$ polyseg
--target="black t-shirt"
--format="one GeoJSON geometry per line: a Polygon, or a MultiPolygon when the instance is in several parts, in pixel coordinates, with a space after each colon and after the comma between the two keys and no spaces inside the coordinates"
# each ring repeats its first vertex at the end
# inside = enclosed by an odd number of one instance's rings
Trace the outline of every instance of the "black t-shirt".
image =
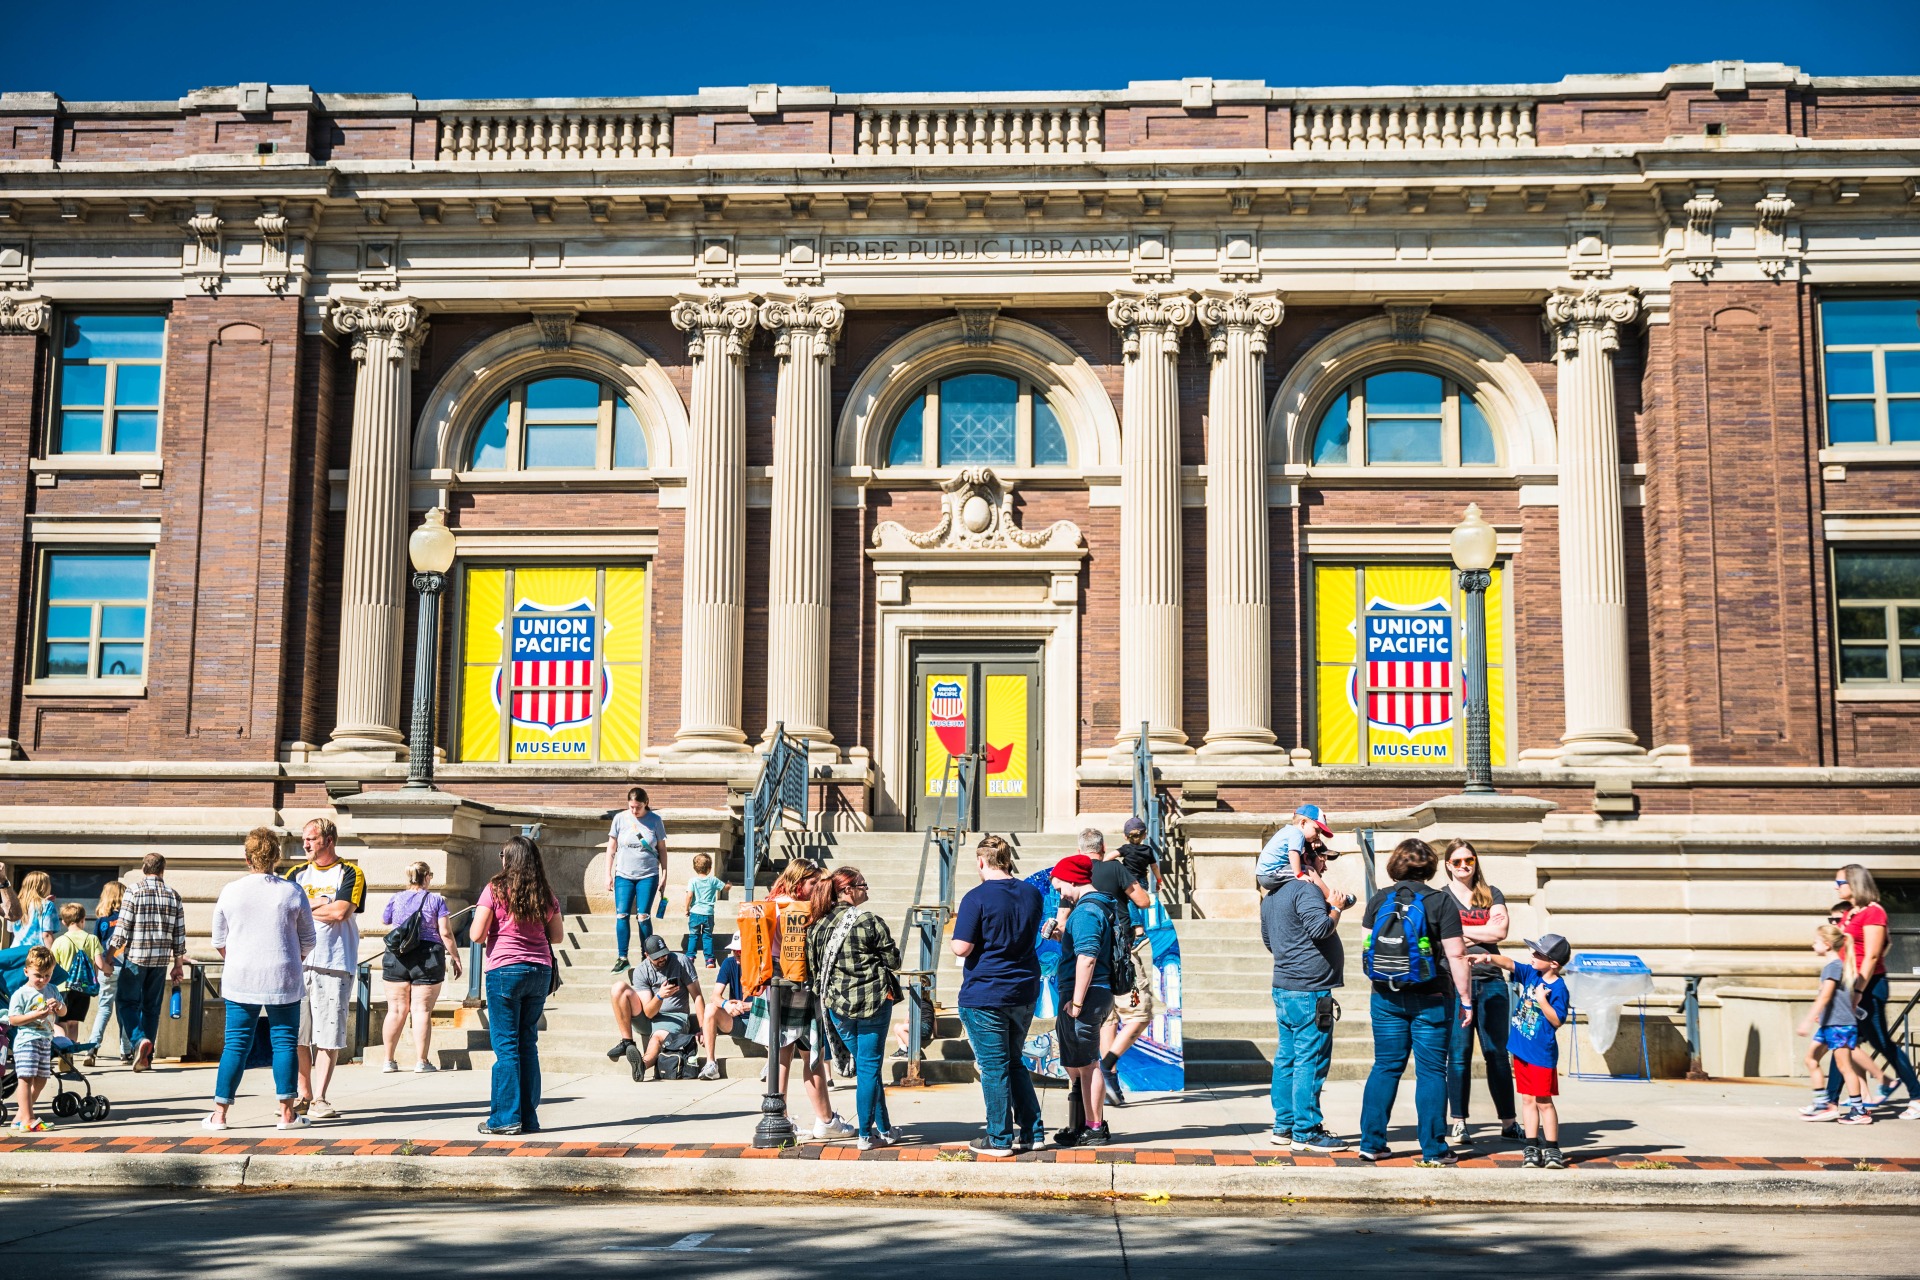
{"type": "Polygon", "coordinates": [[[1155,864],[1154,852],[1150,845],[1130,842],[1120,845],[1117,851],[1121,860],[1125,863],[1136,879],[1144,885],[1149,883],[1149,875],[1155,864]]]}
{"type": "Polygon", "coordinates": [[[1381,888],[1368,900],[1363,917],[1363,925],[1370,937],[1381,908],[1390,897],[1402,888],[1413,889],[1425,897],[1426,930],[1435,964],[1435,975],[1430,981],[1420,984],[1402,984],[1396,988],[1377,982],[1372,985],[1381,992],[1444,993],[1453,989],[1453,981],[1442,943],[1446,940],[1462,938],[1461,917],[1456,901],[1448,890],[1413,881],[1398,881],[1381,888]]]}
{"type": "MultiPolygon", "coordinates": [[[[1460,904],[1458,898],[1448,889],[1448,897],[1453,898],[1462,926],[1481,927],[1487,924],[1492,908],[1505,905],[1504,893],[1496,887],[1488,885],[1493,900],[1488,907],[1480,908],[1460,904]]],[[[1469,955],[1484,955],[1499,954],[1497,945],[1467,940],[1466,950],[1469,955]]],[[[1484,968],[1479,971],[1485,973],[1490,971],[1484,968]]]]}

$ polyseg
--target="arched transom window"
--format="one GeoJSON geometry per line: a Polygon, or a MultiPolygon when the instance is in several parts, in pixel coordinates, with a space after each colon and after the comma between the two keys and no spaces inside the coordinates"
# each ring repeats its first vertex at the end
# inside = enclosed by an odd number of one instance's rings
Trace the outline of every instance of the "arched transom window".
{"type": "Polygon", "coordinates": [[[514,386],[493,405],[475,432],[467,454],[466,468],[475,471],[531,471],[557,469],[635,469],[649,466],[646,436],[631,406],[610,385],[596,379],[577,376],[552,376],[527,380],[514,386]]]}
{"type": "Polygon", "coordinates": [[[883,454],[885,466],[965,466],[1042,467],[1071,465],[1070,450],[1062,422],[1043,391],[1026,381],[989,371],[971,371],[948,375],[926,384],[894,419],[883,454]]]}
{"type": "Polygon", "coordinates": [[[1499,465],[1499,452],[1490,419],[1471,393],[1450,379],[1419,369],[1393,369],[1369,373],[1348,383],[1322,412],[1314,435],[1311,461],[1314,466],[1467,467],[1499,465]]]}

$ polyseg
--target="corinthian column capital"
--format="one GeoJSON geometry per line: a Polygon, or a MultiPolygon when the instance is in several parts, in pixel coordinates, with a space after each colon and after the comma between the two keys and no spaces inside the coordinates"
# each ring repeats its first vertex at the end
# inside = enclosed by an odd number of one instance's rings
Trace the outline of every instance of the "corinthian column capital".
{"type": "Polygon", "coordinates": [[[1285,306],[1276,294],[1253,294],[1243,290],[1208,290],[1196,304],[1197,319],[1207,330],[1210,353],[1216,358],[1224,357],[1228,350],[1228,333],[1245,333],[1251,338],[1251,351],[1265,353],[1267,332],[1281,321],[1285,306]]]}
{"type": "Polygon", "coordinates": [[[845,307],[832,296],[817,296],[803,291],[794,295],[771,294],[762,302],[758,314],[759,324],[775,335],[777,356],[785,360],[791,353],[790,337],[805,333],[816,339],[812,352],[815,358],[824,362],[831,362],[835,343],[845,321],[845,307]]]}
{"type": "Polygon", "coordinates": [[[690,356],[697,363],[708,354],[707,339],[718,340],[724,355],[734,358],[743,356],[756,319],[756,312],[751,297],[745,294],[728,294],[715,291],[707,294],[683,294],[670,310],[670,319],[675,326],[688,334],[690,356]]]}
{"type": "Polygon", "coordinates": [[[1582,332],[1595,334],[1603,351],[1612,351],[1618,346],[1618,327],[1632,322],[1641,311],[1638,291],[1630,288],[1603,290],[1594,286],[1583,288],[1561,288],[1550,295],[1546,304],[1547,320],[1555,335],[1558,353],[1565,355],[1577,353],[1582,332]]]}
{"type": "Polygon", "coordinates": [[[415,359],[429,327],[419,306],[408,298],[337,298],[329,303],[326,315],[327,324],[334,332],[353,339],[352,355],[356,361],[367,359],[369,341],[383,338],[393,344],[387,353],[390,359],[415,359]]]}
{"type": "Polygon", "coordinates": [[[45,298],[6,293],[0,293],[0,335],[36,335],[50,332],[51,323],[51,305],[45,298]]]}
{"type": "Polygon", "coordinates": [[[1140,356],[1147,349],[1171,351],[1178,340],[1179,331],[1192,323],[1194,316],[1193,300],[1186,294],[1162,294],[1157,291],[1133,292],[1116,292],[1108,307],[1109,323],[1122,331],[1125,354],[1130,357],[1140,356]]]}

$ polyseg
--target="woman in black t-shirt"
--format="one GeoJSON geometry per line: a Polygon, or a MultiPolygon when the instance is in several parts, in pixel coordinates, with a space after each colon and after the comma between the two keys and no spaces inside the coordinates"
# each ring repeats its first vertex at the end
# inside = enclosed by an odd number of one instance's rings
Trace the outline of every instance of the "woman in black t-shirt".
{"type": "MultiPolygon", "coordinates": [[[[1510,1013],[1510,991],[1505,973],[1489,965],[1475,964],[1473,982],[1475,1018],[1472,1028],[1453,1023],[1448,1057],[1449,1144],[1472,1145],[1466,1126],[1471,1089],[1473,1044],[1476,1032],[1485,1064],[1487,1086],[1502,1126],[1502,1137],[1517,1141],[1521,1136],[1516,1122],[1512,1070],[1506,1050],[1510,1013]]],[[[1509,920],[1504,894],[1485,880],[1474,845],[1457,837],[1447,846],[1447,888],[1457,904],[1469,963],[1479,956],[1498,954],[1498,944],[1508,936],[1509,920]]]]}

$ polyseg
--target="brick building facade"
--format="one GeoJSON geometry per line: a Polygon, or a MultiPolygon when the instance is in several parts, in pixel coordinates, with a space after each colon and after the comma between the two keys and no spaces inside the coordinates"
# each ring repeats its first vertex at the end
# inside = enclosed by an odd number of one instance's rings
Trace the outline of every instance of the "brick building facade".
{"type": "Polygon", "coordinates": [[[1249,911],[1244,860],[1282,813],[1312,798],[1340,824],[1478,835],[1526,925],[1727,972],[1793,970],[1832,865],[1866,860],[1897,886],[1920,867],[1920,397],[1920,82],[1811,78],[1783,66],[1726,63],[1529,86],[1324,92],[1199,79],[1089,94],[865,97],[770,85],[665,99],[453,103],[248,84],[154,104],[0,96],[0,545],[0,834],[8,861],[101,876],[163,848],[202,914],[251,826],[335,814],[381,889],[422,852],[463,895],[508,824],[545,822],[570,892],[589,893],[602,815],[639,781],[689,844],[730,849],[759,744],[775,722],[809,739],[827,823],[894,830],[919,822],[949,750],[989,752],[989,825],[1061,832],[1124,810],[1131,748],[1144,723],[1185,825],[1199,910],[1249,911]],[[1497,530],[1492,713],[1499,805],[1464,803],[1449,531],[1473,502],[1497,530]],[[459,545],[438,635],[438,794],[403,793],[415,642],[405,536],[441,506],[459,545]]]}

